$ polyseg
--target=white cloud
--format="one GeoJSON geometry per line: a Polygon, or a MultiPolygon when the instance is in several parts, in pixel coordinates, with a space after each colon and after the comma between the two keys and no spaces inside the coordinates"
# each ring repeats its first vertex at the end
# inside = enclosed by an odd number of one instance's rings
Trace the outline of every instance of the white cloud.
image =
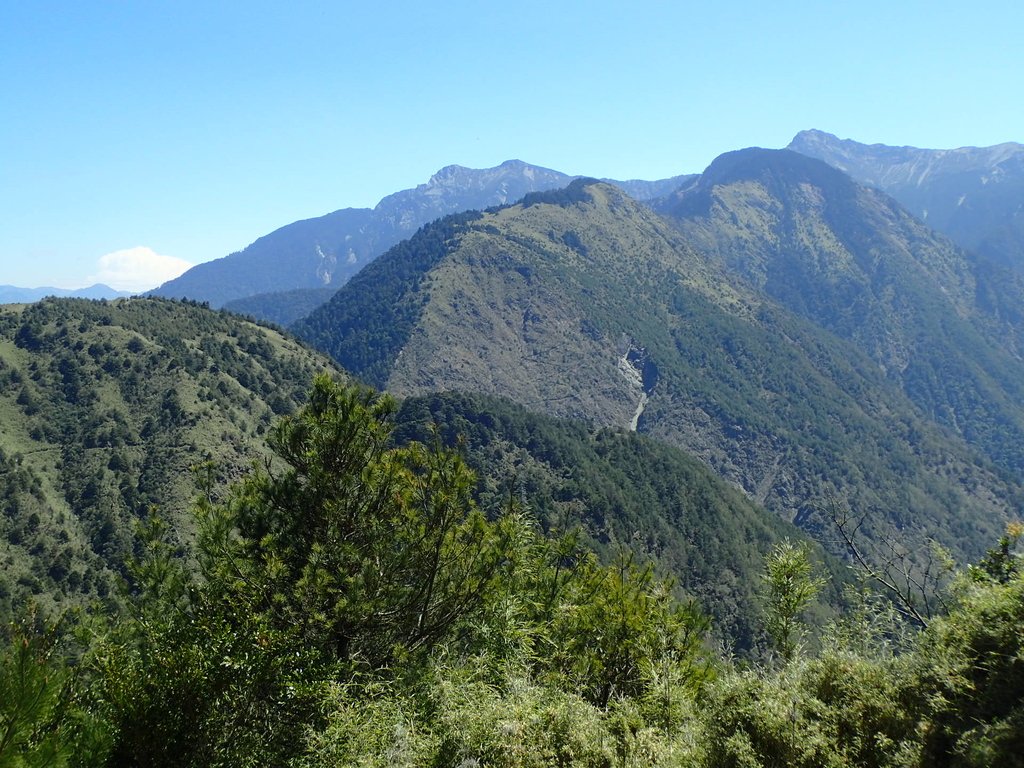
{"type": "Polygon", "coordinates": [[[194,265],[182,259],[159,254],[144,245],[105,254],[98,259],[98,272],[88,278],[90,283],[103,283],[117,290],[140,292],[152,289],[167,281],[177,277],[194,265]]]}

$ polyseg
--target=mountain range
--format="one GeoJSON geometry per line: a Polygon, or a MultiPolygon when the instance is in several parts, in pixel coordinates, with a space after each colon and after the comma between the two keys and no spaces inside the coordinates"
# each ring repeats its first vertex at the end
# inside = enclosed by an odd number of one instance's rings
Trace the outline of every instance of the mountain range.
{"type": "MultiPolygon", "coordinates": [[[[386,196],[373,209],[349,208],[318,217],[290,224],[260,238],[241,251],[217,260],[200,264],[154,290],[153,295],[205,301],[218,308],[233,300],[297,289],[339,288],[368,262],[427,223],[447,214],[511,203],[528,193],[566,186],[574,177],[559,172],[511,159],[494,168],[477,170],[454,165],[441,169],[424,184],[386,196]]],[[[666,194],[688,178],[678,176],[659,181],[637,181],[615,182],[642,200],[666,194]]]]}
{"type": "MultiPolygon", "coordinates": [[[[895,195],[914,178],[917,190],[952,190],[955,166],[989,190],[1012,191],[1016,146],[957,152],[872,147],[873,163],[863,160],[865,146],[806,131],[786,150],[745,150],[720,156],[701,174],[648,182],[613,182],[576,178],[513,160],[482,172],[450,165],[419,187],[388,196],[374,209],[349,209],[284,227],[232,256],[197,267],[158,291],[193,301],[55,302],[6,310],[3,374],[9,381],[2,449],[20,501],[16,538],[78,519],[70,538],[92,570],[70,569],[58,546],[56,574],[115,572],[134,542],[129,523],[150,503],[161,503],[188,540],[186,468],[218,455],[230,478],[275,417],[294,409],[313,370],[333,369],[387,390],[456,432],[488,428],[472,448],[506,469],[497,475],[478,462],[485,488],[497,488],[510,467],[534,467],[533,486],[548,489],[537,505],[549,522],[557,506],[543,499],[574,499],[595,547],[639,535],[650,553],[665,551],[685,574],[692,556],[664,523],[627,524],[629,501],[602,512],[599,475],[637,478],[639,464],[625,474],[589,454],[603,440],[633,440],[632,431],[693,456],[754,504],[828,542],[826,508],[839,504],[864,517],[864,535],[914,544],[934,537],[962,557],[977,557],[1024,500],[1023,286],[1008,257],[999,261],[937,232],[934,209],[915,215],[895,195]],[[226,306],[289,328],[331,362],[274,330],[196,305],[195,300],[226,306]],[[551,430],[592,447],[538,456],[539,433],[551,430]],[[575,460],[597,468],[588,476],[600,495],[561,485],[575,460]],[[157,438],[172,441],[182,460],[154,475],[145,458],[160,455],[157,438]],[[571,438],[560,418],[591,425],[571,438]],[[499,412],[515,435],[492,433],[499,412]],[[103,465],[69,461],[81,449],[103,465]],[[917,176],[903,167],[917,151],[917,176]],[[547,417],[549,426],[511,427],[547,417]]],[[[31,591],[43,583],[19,555],[21,587],[31,591]]],[[[682,581],[697,594],[705,577],[682,581]]],[[[1001,195],[990,210],[1011,210],[1001,195]]]]}
{"type": "Polygon", "coordinates": [[[789,310],[857,346],[931,418],[952,429],[1004,467],[1019,475],[1024,471],[1024,313],[1024,282],[1018,274],[992,265],[931,230],[888,196],[854,182],[849,176],[819,161],[785,150],[744,150],[719,157],[698,180],[656,204],[704,255],[789,310]]]}
{"type": "Polygon", "coordinates": [[[720,156],[701,175],[629,184],[566,176],[514,162],[484,172],[452,167],[367,211],[345,211],[282,228],[237,254],[183,276],[199,294],[185,300],[153,296],[94,300],[55,298],[0,306],[0,717],[0,763],[108,765],[549,765],[1011,765],[1020,754],[1024,574],[1019,556],[1024,485],[1024,283],[1012,244],[1016,146],[947,152],[867,147],[811,131],[786,150],[745,149],[720,156]],[[830,162],[794,149],[836,149],[830,162]]]}
{"type": "MultiPolygon", "coordinates": [[[[189,552],[196,532],[192,509],[197,494],[213,501],[254,462],[277,469],[265,441],[275,422],[301,404],[315,372],[346,378],[332,363],[279,332],[200,305],[145,297],[108,303],[50,298],[25,307],[0,307],[0,616],[6,619],[30,598],[46,613],[99,600],[115,607],[128,560],[140,553],[145,527],[139,524],[157,514],[177,552],[189,552]]],[[[748,649],[757,642],[757,575],[763,555],[783,537],[800,538],[800,532],[769,514],[708,471],[701,462],[672,447],[623,431],[602,429],[532,413],[508,400],[451,393],[404,400],[396,416],[395,440],[461,444],[479,479],[475,495],[483,508],[496,515],[514,492],[546,530],[580,528],[588,544],[611,560],[622,546],[658,566],[715,617],[721,640],[748,649]]]]}
{"type": "Polygon", "coordinates": [[[49,296],[94,299],[112,299],[132,295],[131,292],[116,290],[104,284],[97,284],[81,289],[63,289],[51,287],[29,288],[23,288],[10,285],[0,285],[0,304],[33,302],[49,296]]]}
{"type": "MultiPolygon", "coordinates": [[[[356,376],[404,397],[448,390],[501,394],[533,410],[634,429],[686,449],[782,517],[814,528],[820,508],[836,498],[869,517],[876,531],[928,532],[959,552],[968,540],[990,537],[1017,505],[1021,487],[1001,474],[984,454],[917,406],[857,344],[789,309],[695,248],[677,227],[609,184],[577,179],[565,189],[528,195],[519,204],[440,219],[377,259],[293,330],[356,376]]],[[[787,152],[784,161],[807,163],[834,174],[825,164],[787,152]]]]}

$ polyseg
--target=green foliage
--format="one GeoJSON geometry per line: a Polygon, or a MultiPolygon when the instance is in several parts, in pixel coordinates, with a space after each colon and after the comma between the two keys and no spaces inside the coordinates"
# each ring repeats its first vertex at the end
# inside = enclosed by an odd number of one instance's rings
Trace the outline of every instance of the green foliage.
{"type": "Polygon", "coordinates": [[[907,693],[902,687],[903,680],[893,666],[830,650],[817,659],[803,660],[785,667],[773,675],[755,671],[729,673],[713,686],[702,706],[703,741],[707,747],[707,768],[789,766],[810,768],[824,766],[908,766],[917,764],[916,721],[906,706],[907,693]]]}
{"type": "MultiPolygon", "coordinates": [[[[305,638],[229,602],[213,601],[202,584],[177,592],[161,567],[139,570],[162,595],[137,627],[149,640],[108,670],[106,705],[120,714],[113,764],[133,763],[145,752],[148,765],[254,765],[265,764],[396,766],[480,765],[507,766],[833,766],[1020,765],[1024,581],[1017,572],[1006,581],[974,575],[959,582],[954,611],[930,624],[909,652],[896,657],[883,645],[846,642],[847,632],[832,635],[821,654],[801,654],[782,667],[739,670],[723,662],[716,680],[698,674],[664,643],[650,642],[674,613],[656,605],[659,586],[625,562],[603,568],[568,540],[539,538],[525,517],[510,511],[506,528],[510,544],[501,571],[483,597],[482,610],[420,661],[396,655],[388,668],[353,675],[351,665],[329,663],[324,654],[304,654],[305,638]],[[636,677],[617,677],[623,650],[648,656],[636,677]],[[170,620],[157,604],[175,605],[190,590],[187,622],[170,620]],[[673,695],[655,670],[674,670],[681,683],[673,695]],[[614,680],[612,696],[602,699],[601,676],[614,680]]],[[[807,578],[796,547],[779,547],[773,567],[807,578]]]]}
{"type": "Polygon", "coordinates": [[[333,685],[326,701],[329,712],[324,729],[309,734],[304,757],[297,763],[305,768],[331,767],[341,765],[359,766],[363,768],[407,768],[429,765],[436,748],[436,738],[419,723],[419,702],[394,686],[382,683],[374,683],[367,685],[333,685]]]}
{"type": "Polygon", "coordinates": [[[824,585],[824,580],[812,576],[812,565],[806,544],[796,545],[787,540],[777,545],[766,558],[764,579],[766,592],[765,597],[765,626],[784,662],[790,662],[799,649],[803,632],[801,621],[801,615],[824,585]]]}
{"type": "Polygon", "coordinates": [[[486,522],[468,498],[472,478],[456,455],[420,447],[388,448],[392,401],[359,388],[344,389],[323,376],[315,381],[309,404],[292,418],[282,420],[270,439],[287,469],[279,473],[254,468],[223,503],[199,500],[201,581],[194,581],[173,556],[158,521],[148,525],[147,555],[132,569],[139,591],[136,619],[114,634],[101,658],[99,700],[118,733],[114,753],[118,762],[160,765],[275,765],[298,753],[306,729],[318,723],[328,683],[346,670],[364,668],[373,671],[426,652],[479,607],[503,556],[500,526],[486,522]]]}
{"type": "Polygon", "coordinates": [[[397,449],[388,446],[394,405],[390,398],[359,389],[342,389],[324,376],[315,381],[308,405],[297,415],[280,420],[269,443],[289,467],[279,476],[257,471],[236,488],[226,505],[206,508],[201,541],[206,576],[229,596],[264,611],[275,625],[295,628],[307,645],[376,667],[389,661],[398,648],[412,653],[430,648],[479,605],[504,556],[505,543],[500,527],[488,524],[470,499],[473,478],[458,455],[413,444],[397,449]]]}
{"type": "Polygon", "coordinates": [[[991,579],[979,579],[977,569],[959,585],[961,592],[957,606],[949,614],[934,621],[924,636],[916,660],[916,680],[924,712],[924,757],[927,764],[957,766],[1024,766],[1024,577],[1019,570],[1007,574],[999,568],[991,579]]]}
{"type": "Polygon", "coordinates": [[[261,615],[247,616],[240,611],[200,602],[187,611],[147,614],[108,640],[95,666],[103,681],[96,688],[97,708],[106,715],[115,733],[111,764],[166,766],[197,765],[252,766],[282,764],[299,749],[305,729],[318,721],[324,661],[314,652],[305,650],[295,634],[275,629],[261,615]]]}
{"type": "MultiPolygon", "coordinates": [[[[221,503],[204,496],[198,501],[200,578],[191,575],[166,539],[166,527],[154,517],[144,526],[144,555],[129,568],[136,588],[132,619],[110,633],[90,660],[98,680],[91,695],[113,731],[113,764],[186,765],[279,765],[304,753],[312,765],[333,761],[371,765],[386,760],[413,765],[473,752],[504,765],[527,759],[543,764],[555,752],[569,765],[574,755],[619,755],[621,764],[644,764],[658,728],[678,728],[687,703],[709,678],[709,659],[702,643],[706,624],[693,608],[674,603],[669,586],[627,559],[603,567],[571,537],[548,539],[512,503],[492,522],[472,502],[473,476],[456,453],[415,443],[394,447],[390,441],[394,405],[388,397],[318,377],[305,407],[274,428],[270,440],[284,469],[254,468],[221,503]],[[525,693],[510,716],[523,730],[518,742],[501,738],[500,703],[515,703],[511,680],[525,693]],[[494,704],[466,722],[464,695],[494,704]],[[587,724],[591,712],[611,711],[605,725],[587,724]],[[541,723],[529,722],[539,707],[548,712],[541,723]],[[452,689],[443,679],[465,681],[452,689]],[[551,696],[562,703],[545,708],[551,696]]],[[[196,467],[204,493],[212,487],[211,466],[196,467]]]]}
{"type": "Polygon", "coordinates": [[[848,629],[831,637],[820,655],[801,657],[777,671],[728,672],[708,688],[702,737],[708,746],[708,766],[833,765],[902,766],[1021,766],[1021,726],[1024,709],[1024,581],[1018,571],[1003,579],[1001,568],[987,576],[982,568],[971,568],[955,584],[949,614],[933,619],[900,656],[891,655],[890,633],[867,632],[868,645],[860,638],[850,645],[848,629]]]}
{"type": "Polygon", "coordinates": [[[129,603],[132,613],[106,631],[88,662],[97,680],[92,689],[93,707],[104,715],[114,735],[110,764],[165,766],[197,765],[248,766],[282,764],[297,751],[305,729],[317,720],[322,693],[325,662],[315,649],[306,649],[293,629],[275,627],[262,615],[242,603],[232,603],[188,572],[165,538],[166,527],[154,517],[144,527],[144,555],[130,567],[138,595],[129,603]]]}
{"type": "Polygon", "coordinates": [[[575,573],[570,592],[563,597],[551,631],[551,663],[568,682],[570,688],[598,706],[605,707],[614,699],[627,698],[638,699],[650,693],[652,704],[663,703],[667,720],[673,701],[673,685],[692,695],[709,676],[709,665],[701,645],[708,625],[695,608],[674,602],[667,585],[655,582],[650,566],[640,569],[622,553],[618,562],[603,568],[589,567],[575,573]]]}
{"type": "Polygon", "coordinates": [[[978,580],[992,579],[1005,584],[1021,571],[1022,555],[1014,550],[1024,533],[1024,524],[1017,522],[1009,523],[1004,534],[1000,538],[997,546],[989,551],[976,568],[971,569],[971,575],[978,580]]]}
{"type": "Polygon", "coordinates": [[[79,685],[75,675],[63,662],[60,645],[61,633],[56,625],[37,626],[37,618],[31,614],[7,628],[9,639],[0,653],[0,766],[7,768],[60,767],[75,763],[84,765],[99,764],[107,745],[107,732],[83,706],[78,699],[79,685]]]}
{"type": "Polygon", "coordinates": [[[0,658],[0,766],[66,764],[71,746],[63,732],[68,726],[59,722],[63,719],[60,712],[67,674],[52,662],[52,653],[46,642],[18,631],[0,658]]]}
{"type": "Polygon", "coordinates": [[[553,205],[565,208],[577,204],[592,202],[592,198],[586,188],[592,184],[597,183],[597,179],[589,178],[580,178],[574,180],[564,188],[529,193],[523,197],[519,204],[526,208],[536,205],[544,204],[553,205]]]}
{"type": "Polygon", "coordinates": [[[456,765],[505,766],[509,768],[558,766],[596,768],[694,765],[701,752],[691,729],[680,729],[670,733],[645,721],[634,701],[617,700],[604,710],[569,692],[546,685],[509,668],[500,681],[488,680],[472,665],[434,667],[424,682],[425,694],[419,697],[390,685],[339,687],[334,694],[326,728],[311,735],[301,766],[439,766],[456,765]]]}
{"type": "Polygon", "coordinates": [[[442,678],[436,687],[437,706],[440,713],[438,729],[443,734],[438,751],[438,764],[454,765],[474,761],[478,764],[506,768],[570,765],[599,767],[611,765],[614,755],[614,740],[603,722],[600,710],[573,695],[539,686],[528,679],[510,679],[503,688],[498,688],[464,674],[460,676],[442,678]]]}
{"type": "Polygon", "coordinates": [[[478,477],[476,493],[484,509],[504,504],[512,484],[516,497],[525,499],[531,515],[548,532],[578,529],[582,542],[609,563],[624,546],[639,557],[658,563],[659,573],[673,576],[679,593],[696,598],[704,612],[712,616],[717,640],[744,653],[761,642],[756,591],[764,553],[784,535],[799,536],[798,531],[758,509],[732,487],[714,477],[703,464],[681,451],[636,434],[535,414],[506,400],[478,395],[444,393],[403,401],[397,415],[396,442],[431,439],[433,428],[446,446],[460,446],[478,477]]]}

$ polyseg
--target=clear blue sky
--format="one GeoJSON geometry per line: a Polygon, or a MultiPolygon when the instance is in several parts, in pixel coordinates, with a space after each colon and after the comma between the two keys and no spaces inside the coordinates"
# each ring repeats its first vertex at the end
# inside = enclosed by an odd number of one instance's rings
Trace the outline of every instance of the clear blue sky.
{"type": "Polygon", "coordinates": [[[512,157],[574,174],[621,178],[656,178],[701,170],[721,152],[748,146],[782,147],[802,128],[818,128],[860,141],[942,148],[1024,140],[1022,13],[1019,3],[621,2],[330,2],[60,2],[0,0],[0,284],[75,286],[112,272],[98,262],[103,255],[138,247],[193,263],[224,256],[279,226],[348,206],[371,206],[390,192],[420,184],[444,164],[490,167],[512,157]]]}

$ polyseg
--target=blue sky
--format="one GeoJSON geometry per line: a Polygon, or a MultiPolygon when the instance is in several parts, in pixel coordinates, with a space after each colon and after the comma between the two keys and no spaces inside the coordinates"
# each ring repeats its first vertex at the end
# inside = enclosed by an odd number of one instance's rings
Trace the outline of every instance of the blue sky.
{"type": "Polygon", "coordinates": [[[279,226],[348,206],[373,206],[383,195],[424,182],[443,165],[490,167],[513,157],[573,174],[618,178],[657,178],[701,170],[719,153],[747,146],[783,147],[798,130],[815,127],[858,141],[942,148],[1024,140],[1023,57],[1024,12],[1018,3],[859,2],[855,3],[516,2],[507,4],[394,2],[57,2],[0,1],[0,285],[78,287],[97,279],[131,290],[151,287],[182,266],[227,255],[279,226]]]}

